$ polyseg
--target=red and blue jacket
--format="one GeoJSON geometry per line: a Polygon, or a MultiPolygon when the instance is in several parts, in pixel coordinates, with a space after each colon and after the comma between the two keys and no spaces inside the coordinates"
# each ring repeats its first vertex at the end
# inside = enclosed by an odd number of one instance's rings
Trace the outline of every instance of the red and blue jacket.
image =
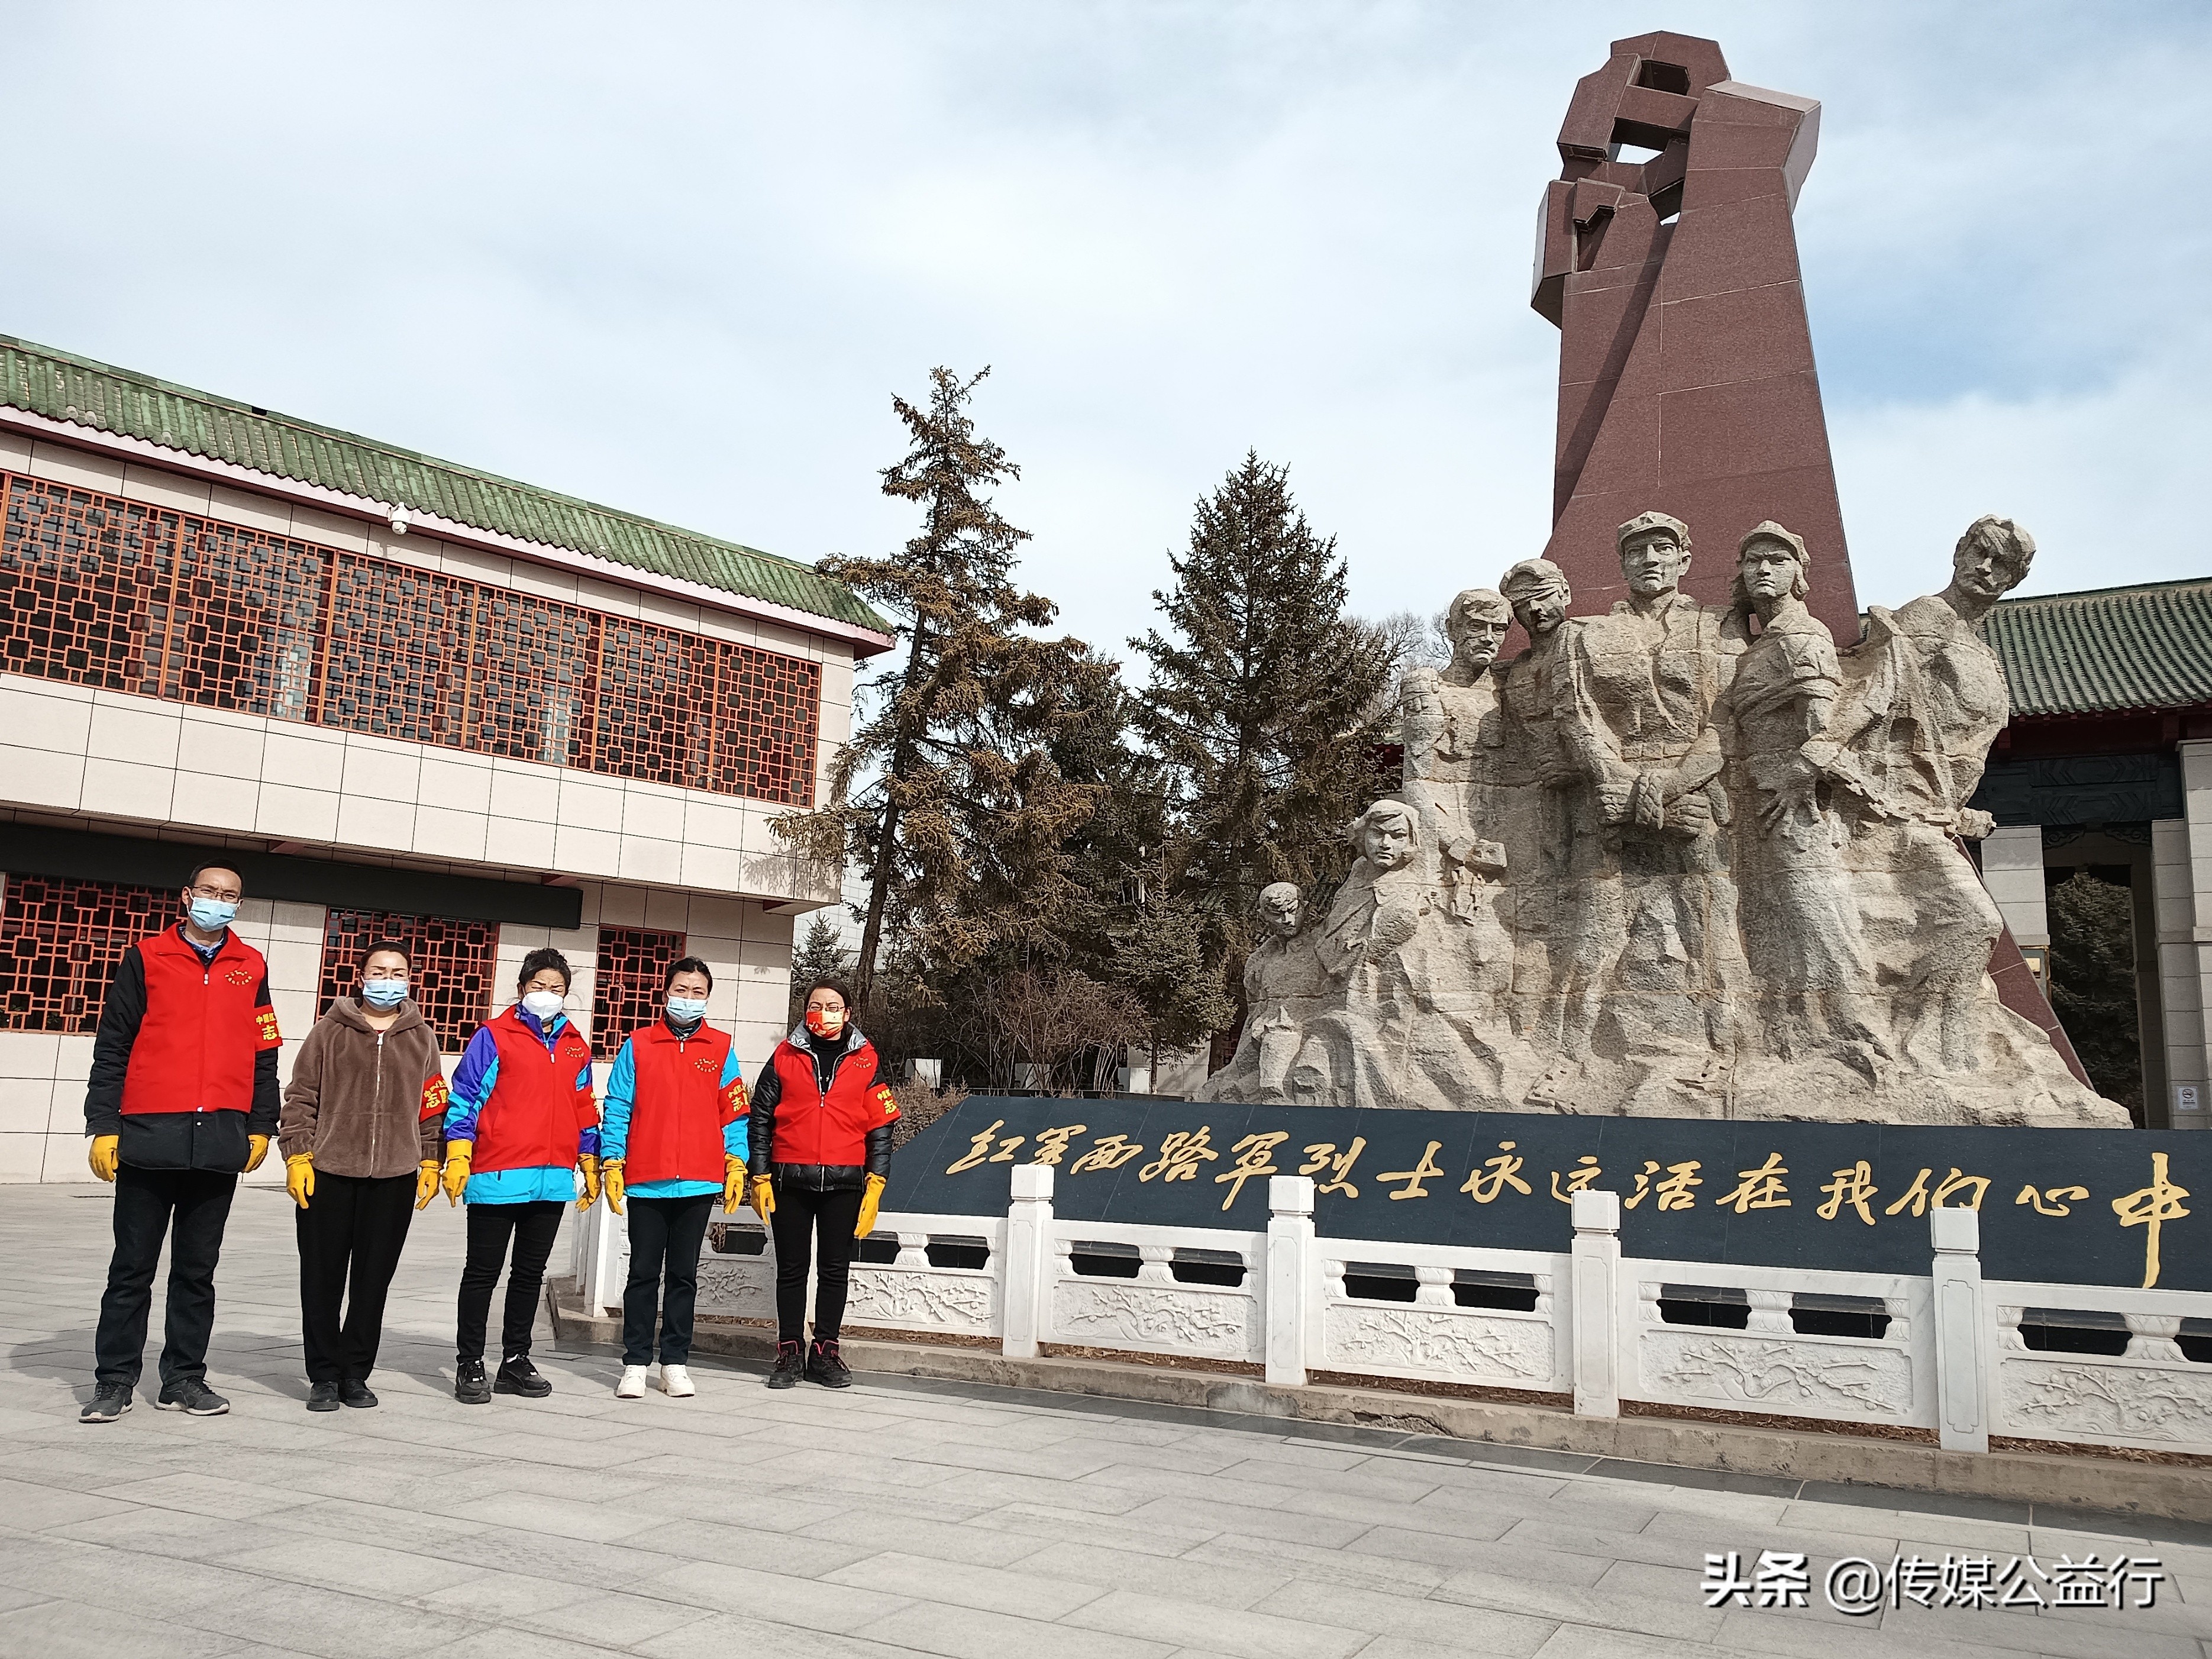
{"type": "Polygon", "coordinates": [[[465,1200],[471,1203],[566,1202],[574,1195],[574,1172],[580,1158],[598,1154],[599,1132],[588,1042],[563,1014],[543,1024],[518,1004],[484,1024],[472,1037],[453,1075],[444,1125],[446,1139],[474,1142],[465,1200]]]}
{"type": "Polygon", "coordinates": [[[625,1042],[609,1074],[600,1136],[602,1158],[624,1160],[624,1191],[640,1198],[672,1198],[720,1192],[723,1188],[726,1156],[746,1156],[749,1104],[742,1070],[730,1036],[702,1022],[688,1032],[675,1031],[664,1019],[636,1030],[625,1042]]]}

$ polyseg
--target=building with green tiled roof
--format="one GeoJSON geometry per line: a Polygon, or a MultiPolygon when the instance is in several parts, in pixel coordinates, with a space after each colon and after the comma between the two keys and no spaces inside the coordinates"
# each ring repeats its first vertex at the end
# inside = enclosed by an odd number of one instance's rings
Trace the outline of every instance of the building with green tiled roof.
{"type": "Polygon", "coordinates": [[[2013,707],[1974,804],[1992,813],[2000,827],[1981,847],[1984,878],[2025,952],[2058,988],[2090,971],[2093,939],[2070,933],[2087,909],[2069,903],[2054,940],[2054,889],[2081,875],[2128,893],[2129,936],[2105,940],[2114,957],[2134,961],[2134,1082],[2099,1078],[2101,1093],[2140,1101],[2139,1120],[2154,1127],[2204,1127],[2212,1118],[2212,1053],[2208,1053],[2205,1011],[2212,1009],[2212,578],[2002,599],[1981,627],[2002,665],[2013,707]]]}
{"type": "Polygon", "coordinates": [[[60,423],[330,491],[427,525],[438,521],[588,556],[887,636],[888,626],[866,603],[811,565],[165,380],[0,335],[0,405],[60,423]]]}
{"type": "Polygon", "coordinates": [[[793,919],[839,900],[839,871],[803,860],[774,832],[779,817],[819,805],[849,724],[856,665],[893,644],[888,624],[849,591],[807,564],[156,378],[0,336],[0,1074],[69,1104],[0,1123],[0,1180],[84,1180],[82,1068],[114,967],[130,945],[174,919],[185,872],[212,856],[236,867],[247,896],[234,926],[267,957],[281,1072],[333,998],[353,990],[366,943],[395,937],[414,954],[414,998],[450,1054],[511,998],[522,956],[550,944],[574,968],[568,1010],[605,1065],[627,1033],[656,1018],[668,963],[690,954],[713,969],[708,1015],[756,1069],[784,1032],[793,919]]]}

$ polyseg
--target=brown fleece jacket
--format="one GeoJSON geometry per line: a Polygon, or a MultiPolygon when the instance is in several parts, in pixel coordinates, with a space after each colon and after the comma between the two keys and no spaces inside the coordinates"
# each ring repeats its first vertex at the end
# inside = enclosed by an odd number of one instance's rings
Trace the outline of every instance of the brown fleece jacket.
{"type": "Polygon", "coordinates": [[[283,1101],[279,1146],[285,1158],[312,1152],[317,1170],[349,1176],[388,1177],[413,1173],[422,1160],[441,1160],[447,1091],[437,1036],[411,999],[402,1003],[398,1020],[383,1034],[371,1029],[356,998],[339,997],[301,1045],[283,1101]]]}

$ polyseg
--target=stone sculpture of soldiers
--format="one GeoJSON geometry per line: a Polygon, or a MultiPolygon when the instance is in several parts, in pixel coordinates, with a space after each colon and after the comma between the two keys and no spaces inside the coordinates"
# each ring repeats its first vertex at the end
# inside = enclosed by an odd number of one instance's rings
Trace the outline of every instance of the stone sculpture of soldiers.
{"type": "Polygon", "coordinates": [[[1260,892],[1255,915],[1259,937],[1246,960],[1243,976],[1246,1015],[1239,1045],[1229,1065],[1211,1082],[1209,1098],[1261,1102],[1285,1099],[1308,1022],[1324,1006],[1333,985],[1315,949],[1314,931],[1308,927],[1302,891],[1295,883],[1271,883],[1260,892]]]}
{"type": "Polygon", "coordinates": [[[1723,761],[1712,714],[1745,639],[1741,623],[1728,608],[1707,608],[1679,589],[1692,559],[1687,526],[1662,512],[1646,512],[1620,526],[1617,539],[1628,595],[1607,616],[1583,620],[1565,643],[1554,715],[1578,785],[1571,806],[1569,921],[1553,958],[1559,991],[1559,1060],[1534,1088],[1531,1103],[1567,1108],[1601,1015],[1613,1021],[1619,1047],[1636,1069],[1630,1092],[1648,1079],[1663,1097],[1679,1084],[1719,1096],[1726,1091],[1735,1045],[1729,1000],[1740,954],[1723,836],[1729,808],[1718,776],[1723,761]]]}

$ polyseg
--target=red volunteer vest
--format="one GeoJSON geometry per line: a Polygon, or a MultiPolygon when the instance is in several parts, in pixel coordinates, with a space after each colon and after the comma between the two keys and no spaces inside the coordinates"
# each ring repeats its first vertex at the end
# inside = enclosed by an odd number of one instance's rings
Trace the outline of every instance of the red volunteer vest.
{"type": "Polygon", "coordinates": [[[577,1166],[580,1131],[598,1123],[598,1114],[589,1085],[590,1046],[571,1021],[563,1023],[550,1048],[514,1006],[486,1023],[497,1050],[498,1069],[492,1091],[478,1114],[471,1170],[483,1174],[511,1169],[577,1166]]]}
{"type": "Polygon", "coordinates": [[[629,1040],[635,1072],[635,1091],[624,1159],[625,1182],[633,1185],[672,1179],[721,1182],[726,1172],[723,1127],[750,1110],[744,1084],[735,1079],[726,1091],[720,1085],[732,1045],[732,1036],[702,1023],[689,1038],[678,1038],[662,1020],[633,1032],[629,1040]]]}
{"type": "Polygon", "coordinates": [[[205,965],[173,927],[137,944],[147,982],[145,1010],[127,1064],[120,1108],[125,1115],[252,1109],[257,1054],[282,1045],[275,1015],[260,994],[267,975],[264,957],[231,930],[212,963],[205,965]]]}
{"type": "Polygon", "coordinates": [[[777,1047],[771,1061],[781,1079],[781,1093],[774,1117],[773,1162],[781,1164],[852,1168],[866,1163],[865,1137],[872,1130],[898,1117],[898,1107],[888,1087],[874,1084],[878,1059],[872,1043],[866,1042],[841,1061],[826,1098],[817,1088],[813,1057],[787,1041],[777,1047]]]}

